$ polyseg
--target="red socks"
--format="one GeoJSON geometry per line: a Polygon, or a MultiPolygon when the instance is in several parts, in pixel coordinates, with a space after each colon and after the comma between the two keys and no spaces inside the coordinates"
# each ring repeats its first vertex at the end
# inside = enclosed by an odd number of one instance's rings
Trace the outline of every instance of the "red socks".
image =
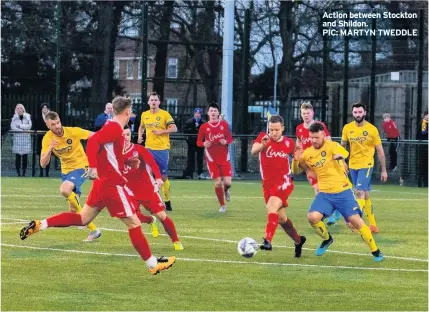
{"type": "Polygon", "coordinates": [[[137,218],[138,217],[141,222],[141,223],[150,224],[152,223],[153,219],[151,216],[147,216],[141,213],[141,212],[138,208],[136,211],[137,218]]]}
{"type": "Polygon", "coordinates": [[[286,223],[281,224],[282,227],[288,236],[290,236],[295,242],[295,244],[299,244],[301,241],[301,237],[296,230],[292,222],[288,217],[286,223]]]}
{"type": "Polygon", "coordinates": [[[222,185],[221,187],[216,187],[215,185],[215,192],[219,202],[221,206],[224,206],[225,205],[224,192],[222,185]]]}
{"type": "Polygon", "coordinates": [[[273,237],[279,222],[279,218],[277,213],[269,213],[265,231],[265,238],[270,242],[272,242],[273,237]]]}
{"type": "Polygon", "coordinates": [[[129,235],[131,241],[133,246],[139,254],[144,261],[148,260],[152,255],[150,248],[140,226],[132,229],[128,229],[129,235]]]}
{"type": "Polygon", "coordinates": [[[65,212],[53,216],[46,219],[48,227],[61,227],[78,226],[82,226],[82,219],[80,214],[78,214],[70,212],[65,212]]]}
{"type": "Polygon", "coordinates": [[[164,221],[161,221],[165,230],[170,237],[173,243],[176,242],[180,241],[179,240],[176,230],[175,226],[172,220],[167,216],[164,221]]]}

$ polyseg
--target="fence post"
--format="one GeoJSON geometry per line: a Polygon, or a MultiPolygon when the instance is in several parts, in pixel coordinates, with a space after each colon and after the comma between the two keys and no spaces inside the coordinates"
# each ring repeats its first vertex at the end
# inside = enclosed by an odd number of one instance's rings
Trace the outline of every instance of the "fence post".
{"type": "Polygon", "coordinates": [[[37,131],[35,128],[34,132],[33,141],[33,147],[32,164],[32,177],[35,177],[36,173],[36,158],[37,140],[37,131]]]}

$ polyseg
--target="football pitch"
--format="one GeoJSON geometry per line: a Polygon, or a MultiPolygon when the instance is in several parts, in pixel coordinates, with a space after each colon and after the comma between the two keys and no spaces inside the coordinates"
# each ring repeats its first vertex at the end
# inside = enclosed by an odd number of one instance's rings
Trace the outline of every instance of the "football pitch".
{"type": "MultiPolygon", "coordinates": [[[[125,225],[112,218],[105,209],[94,222],[102,231],[102,237],[93,243],[83,243],[88,231],[75,228],[48,229],[21,242],[18,232],[29,220],[46,217],[66,210],[66,202],[58,193],[59,179],[27,178],[2,178],[1,187],[2,212],[1,237],[2,261],[1,310],[111,311],[166,310],[340,310],[403,311],[428,310],[428,196],[427,189],[382,185],[375,185],[371,196],[380,231],[374,238],[385,256],[385,261],[376,263],[358,234],[350,232],[343,221],[329,228],[335,240],[326,254],[320,257],[315,256],[315,249],[320,243],[320,239],[312,230],[306,219],[306,214],[314,192],[306,182],[297,183],[286,211],[300,233],[308,238],[301,258],[297,259],[293,256],[293,242],[279,227],[274,238],[272,252],[259,252],[248,260],[237,253],[237,242],[243,237],[251,237],[260,242],[264,234],[266,216],[260,182],[234,182],[231,191],[232,199],[225,214],[220,214],[212,181],[171,180],[173,211],[168,214],[174,221],[185,250],[176,252],[160,224],[161,235],[155,239],[150,236],[150,226],[142,225],[155,256],[177,256],[177,261],[171,269],[152,278],[130,243],[125,225]]],[[[88,193],[90,182],[85,182],[83,191],[84,196],[88,193]]]]}

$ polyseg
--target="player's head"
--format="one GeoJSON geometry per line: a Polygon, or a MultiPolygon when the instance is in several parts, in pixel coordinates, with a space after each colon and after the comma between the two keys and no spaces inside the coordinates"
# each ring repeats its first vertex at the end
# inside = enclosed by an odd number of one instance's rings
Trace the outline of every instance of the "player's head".
{"type": "Polygon", "coordinates": [[[131,98],[120,96],[118,96],[113,99],[112,103],[113,107],[113,115],[118,117],[122,119],[121,120],[122,124],[128,124],[130,118],[132,114],[132,102],[131,98]]]}
{"type": "Polygon", "coordinates": [[[113,112],[113,107],[112,103],[107,103],[105,106],[105,113],[109,115],[111,115],[113,112]]]}
{"type": "Polygon", "coordinates": [[[325,130],[323,126],[320,122],[315,122],[309,127],[310,137],[312,145],[315,149],[319,149],[320,148],[324,145],[325,139],[325,130]]]}
{"type": "Polygon", "coordinates": [[[366,114],[366,106],[363,104],[359,102],[355,102],[357,103],[353,103],[352,108],[352,114],[355,121],[355,122],[360,123],[364,121],[366,114]]]}
{"type": "Polygon", "coordinates": [[[383,113],[383,120],[387,122],[391,120],[391,115],[389,113],[385,113],[384,115],[383,113]]]}
{"type": "Polygon", "coordinates": [[[219,119],[220,111],[219,105],[215,102],[213,102],[209,104],[207,113],[211,121],[212,120],[217,120],[219,119]]]}
{"type": "Polygon", "coordinates": [[[125,145],[128,146],[131,142],[131,131],[129,126],[127,125],[124,126],[123,134],[125,141],[125,145]]]}
{"type": "Polygon", "coordinates": [[[314,112],[312,104],[308,102],[304,103],[302,103],[300,108],[301,110],[301,116],[304,122],[307,123],[311,122],[312,121],[314,116],[314,112]]]}
{"type": "Polygon", "coordinates": [[[160,95],[155,92],[151,92],[148,98],[148,105],[149,105],[151,110],[157,110],[159,108],[160,104],[160,99],[161,101],[160,95]]]}
{"type": "Polygon", "coordinates": [[[57,113],[53,111],[49,111],[45,116],[45,118],[46,126],[56,135],[61,136],[63,132],[61,121],[58,114],[57,113]]]}
{"type": "Polygon", "coordinates": [[[273,115],[269,118],[268,125],[269,135],[274,141],[278,141],[281,137],[283,133],[284,129],[284,119],[279,115],[273,115]]]}

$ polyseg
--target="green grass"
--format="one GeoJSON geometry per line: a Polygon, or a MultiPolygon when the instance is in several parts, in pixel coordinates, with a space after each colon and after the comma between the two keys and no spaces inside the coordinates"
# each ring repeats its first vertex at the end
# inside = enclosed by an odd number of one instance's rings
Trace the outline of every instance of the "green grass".
{"type": "MultiPolygon", "coordinates": [[[[251,259],[241,258],[236,249],[237,242],[244,237],[252,237],[259,241],[263,235],[266,218],[260,183],[233,182],[231,203],[226,214],[219,214],[212,181],[172,181],[173,211],[169,214],[175,222],[185,248],[183,252],[174,252],[169,238],[163,235],[156,239],[147,235],[155,255],[175,255],[179,258],[172,269],[152,278],[130,244],[124,225],[103,211],[95,221],[99,227],[118,231],[104,230],[100,240],[88,245],[82,242],[88,231],[74,228],[49,229],[21,242],[18,233],[23,224],[15,222],[45,217],[66,210],[65,200],[58,195],[59,180],[55,179],[17,178],[2,178],[2,303],[1,310],[114,310],[338,310],[428,310],[428,211],[427,190],[392,186],[376,186],[372,196],[380,231],[376,236],[377,243],[387,258],[381,263],[374,262],[366,246],[358,235],[349,231],[342,222],[330,228],[335,240],[329,251],[321,257],[316,257],[313,250],[321,243],[306,221],[306,213],[314,193],[307,183],[298,183],[292,195],[287,213],[294,222],[299,232],[307,236],[307,243],[301,259],[293,258],[293,243],[279,228],[275,236],[273,252],[260,252],[251,259]]],[[[83,193],[87,194],[90,184],[86,182],[83,193]]],[[[145,232],[149,233],[149,226],[143,225],[145,232]]]]}

